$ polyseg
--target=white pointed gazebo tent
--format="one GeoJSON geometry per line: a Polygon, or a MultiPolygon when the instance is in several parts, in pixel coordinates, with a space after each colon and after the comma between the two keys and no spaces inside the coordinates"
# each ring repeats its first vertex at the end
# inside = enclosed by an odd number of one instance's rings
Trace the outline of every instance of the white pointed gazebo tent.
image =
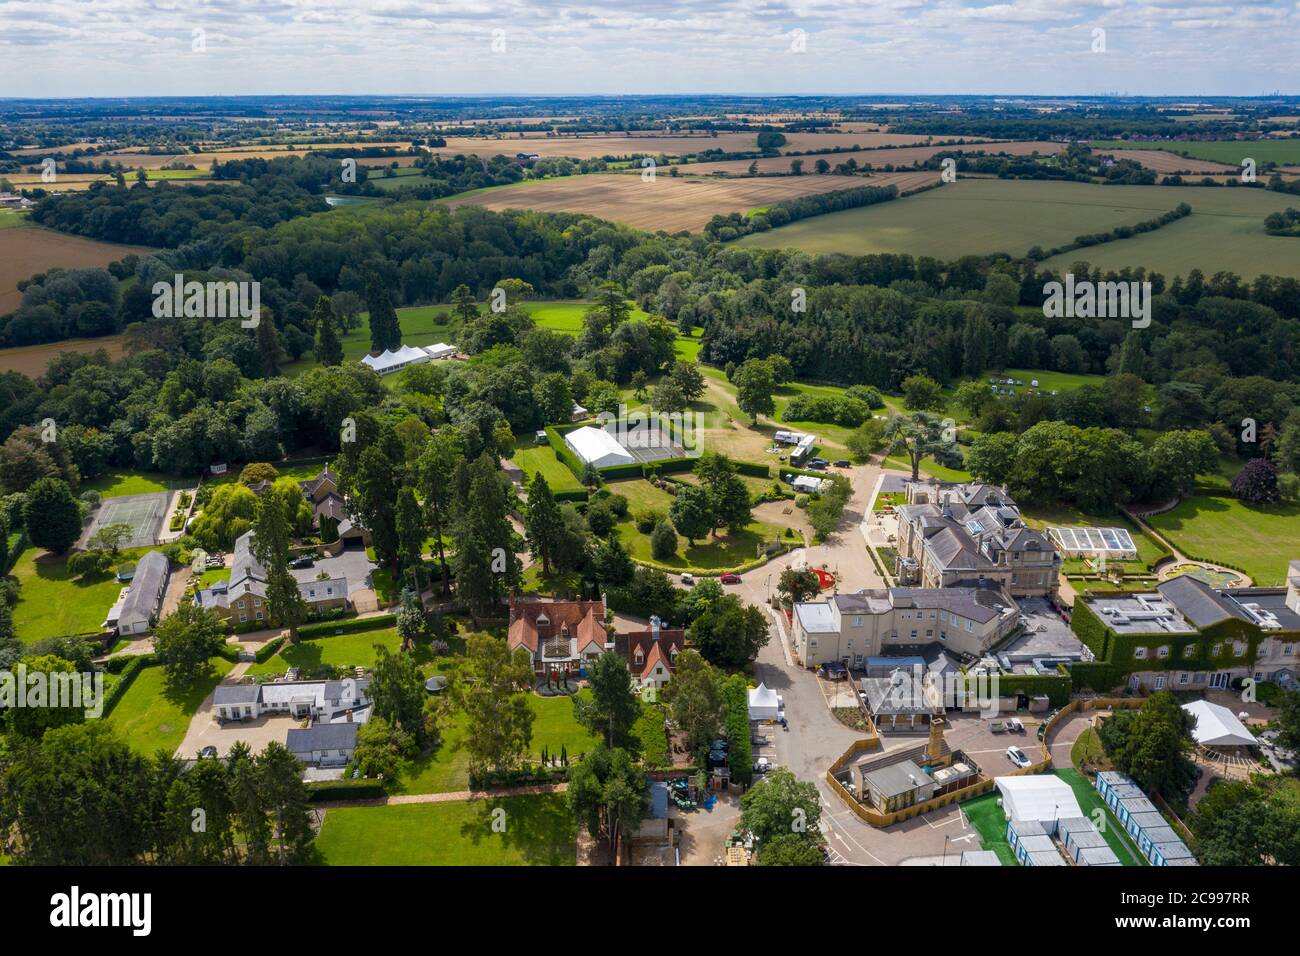
{"type": "Polygon", "coordinates": [[[749,719],[759,721],[777,719],[779,710],[779,701],[776,692],[766,687],[763,682],[758,687],[749,690],[748,705],[749,719]]]}
{"type": "Polygon", "coordinates": [[[1038,775],[1000,776],[995,778],[994,782],[1001,794],[1003,811],[1007,819],[1013,821],[1032,821],[1041,823],[1049,833],[1054,832],[1057,820],[1081,817],[1084,815],[1070,786],[1066,781],[1051,774],[1038,775]]]}
{"type": "Polygon", "coordinates": [[[1194,738],[1199,745],[1209,747],[1254,746],[1258,743],[1255,737],[1236,715],[1226,707],[1204,700],[1200,700],[1183,705],[1183,709],[1194,716],[1196,722],[1192,732],[1194,738]]]}

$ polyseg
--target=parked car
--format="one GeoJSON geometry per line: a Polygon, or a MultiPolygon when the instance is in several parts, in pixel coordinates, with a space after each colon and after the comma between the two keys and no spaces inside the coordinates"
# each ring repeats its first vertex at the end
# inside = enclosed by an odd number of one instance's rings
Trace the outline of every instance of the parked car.
{"type": "Polygon", "coordinates": [[[1019,733],[1025,733],[1025,728],[1022,722],[1016,718],[1010,718],[1005,721],[1005,727],[1008,732],[1019,733]]]}
{"type": "Polygon", "coordinates": [[[683,573],[680,579],[683,586],[688,587],[694,587],[696,582],[692,574],[688,573],[683,573]]]}
{"type": "Polygon", "coordinates": [[[806,467],[810,469],[819,470],[825,469],[829,464],[828,460],[818,457],[810,459],[806,464],[806,467]]]}
{"type": "Polygon", "coordinates": [[[218,754],[216,747],[211,745],[209,745],[202,748],[199,754],[199,758],[216,758],[218,754]]]}
{"type": "Polygon", "coordinates": [[[990,731],[995,734],[1005,733],[1008,729],[1007,722],[1002,720],[995,720],[990,723],[990,731]]]}
{"type": "Polygon", "coordinates": [[[303,555],[289,562],[289,567],[295,569],[309,568],[314,566],[314,557],[307,555],[303,555]]]}
{"type": "Polygon", "coordinates": [[[753,772],[758,773],[765,773],[771,769],[772,765],[767,757],[760,757],[753,763],[753,772]]]}
{"type": "Polygon", "coordinates": [[[739,575],[734,573],[728,573],[720,575],[720,582],[723,584],[741,584],[741,579],[739,575]]]}
{"type": "Polygon", "coordinates": [[[1030,766],[1031,762],[1028,756],[1018,747],[1013,746],[1006,749],[1006,757],[1016,766],[1022,768],[1026,768],[1030,766]]]}
{"type": "Polygon", "coordinates": [[[833,465],[838,468],[846,468],[851,467],[850,461],[846,459],[840,459],[833,462],[833,465]]]}

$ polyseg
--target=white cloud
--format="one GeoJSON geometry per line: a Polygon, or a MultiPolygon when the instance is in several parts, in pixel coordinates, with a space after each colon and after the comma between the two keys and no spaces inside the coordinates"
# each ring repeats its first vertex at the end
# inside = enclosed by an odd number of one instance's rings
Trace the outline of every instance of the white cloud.
{"type": "Polygon", "coordinates": [[[1244,88],[1300,92],[1300,4],[1285,0],[737,0],[663,0],[636,6],[620,0],[117,0],[0,0],[0,92],[12,96],[298,93],[866,92],[1081,92],[1077,61],[1086,59],[1088,88],[1121,89],[1136,93],[1232,93],[1244,88]],[[1087,60],[1092,28],[1107,29],[1109,55],[1087,60]],[[208,50],[197,67],[189,38],[196,26],[207,31],[208,50]],[[788,35],[796,28],[806,31],[807,53],[793,58],[788,35]],[[506,30],[507,52],[491,54],[492,30],[506,30]]]}

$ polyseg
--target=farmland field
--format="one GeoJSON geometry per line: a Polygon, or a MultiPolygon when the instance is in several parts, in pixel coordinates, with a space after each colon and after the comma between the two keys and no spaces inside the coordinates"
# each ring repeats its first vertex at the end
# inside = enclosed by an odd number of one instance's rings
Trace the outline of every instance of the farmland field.
{"type": "Polygon", "coordinates": [[[855,254],[890,252],[954,259],[963,255],[1003,252],[1021,256],[1035,245],[1048,248],[1070,242],[1077,236],[1157,217],[1184,201],[1193,207],[1193,214],[1164,228],[1137,237],[1068,252],[1047,261],[1048,267],[1060,270],[1081,259],[1104,268],[1144,265],[1172,276],[1199,266],[1211,270],[1228,269],[1249,276],[1265,273],[1300,275],[1300,260],[1284,239],[1264,235],[1263,220],[1268,213],[1294,205],[1294,198],[1262,190],[1215,187],[1104,186],[1076,183],[966,179],[942,188],[883,204],[831,213],[739,239],[739,244],[769,248],[794,247],[813,254],[836,252],[855,254]]]}
{"type": "Polygon", "coordinates": [[[1281,164],[1300,164],[1300,138],[1245,141],[1225,140],[1159,142],[1137,141],[1097,141],[1090,144],[1095,149],[1131,149],[1158,150],[1177,153],[1185,153],[1192,158],[1227,164],[1239,168],[1243,160],[1248,157],[1254,159],[1258,165],[1269,161],[1281,164]]]}
{"type": "Polygon", "coordinates": [[[716,214],[740,212],[807,195],[847,189],[860,184],[840,176],[810,176],[723,180],[702,180],[692,177],[673,177],[660,172],[653,181],[643,181],[639,175],[616,174],[536,181],[522,185],[499,189],[465,199],[450,199],[450,207],[473,204],[497,211],[512,208],[525,208],[543,212],[566,211],[584,213],[651,231],[662,230],[670,232],[699,230],[716,214]]]}
{"type": "Polygon", "coordinates": [[[0,372],[17,371],[33,379],[44,374],[50,361],[65,352],[92,354],[102,349],[115,361],[125,353],[120,334],[95,338],[72,339],[49,343],[0,349],[0,372]]]}
{"type": "Polygon", "coordinates": [[[562,793],[497,799],[329,809],[315,844],[324,863],[331,865],[448,865],[471,866],[534,865],[574,865],[576,861],[576,824],[562,793]],[[504,810],[507,824],[502,833],[493,827],[493,811],[504,810]]]}
{"type": "Polygon", "coordinates": [[[1184,173],[1199,175],[1215,175],[1236,174],[1240,172],[1240,167],[1193,158],[1185,158],[1172,152],[1158,149],[1116,149],[1112,151],[1098,150],[1100,152],[1107,152],[1117,160],[1127,159],[1137,162],[1146,168],[1161,174],[1184,173]]]}
{"type": "Polygon", "coordinates": [[[17,308],[22,297],[16,286],[19,281],[57,266],[68,268],[103,266],[132,254],[146,255],[153,251],[145,247],[122,245],[97,241],[33,226],[0,229],[0,314],[5,314],[17,308]]]}
{"type": "MultiPolygon", "coordinates": [[[[804,172],[812,172],[818,159],[824,159],[833,167],[852,158],[861,166],[869,165],[874,169],[880,169],[889,164],[906,167],[925,161],[937,153],[958,148],[950,145],[944,146],[928,145],[886,149],[868,149],[818,155],[769,157],[756,160],[727,160],[682,166],[683,173],[742,175],[746,173],[751,163],[756,162],[760,173],[788,172],[792,159],[802,159],[804,172]]],[[[1057,154],[1064,149],[1064,144],[1045,141],[1019,141],[981,144],[978,148],[987,153],[1005,152],[1014,155],[1028,155],[1036,152],[1044,156],[1057,154]]],[[[977,148],[972,145],[967,151],[977,148]]]]}
{"type": "MultiPolygon", "coordinates": [[[[562,156],[580,159],[637,154],[687,155],[711,149],[733,152],[757,151],[757,134],[753,132],[723,132],[716,136],[704,134],[670,135],[633,131],[631,135],[540,136],[504,136],[497,138],[446,136],[447,145],[435,151],[441,155],[472,154],[487,157],[525,152],[536,153],[545,158],[562,156]]],[[[839,146],[869,148],[885,146],[925,143],[928,137],[921,135],[868,132],[819,132],[815,133],[787,133],[783,152],[802,152],[839,146]]]]}

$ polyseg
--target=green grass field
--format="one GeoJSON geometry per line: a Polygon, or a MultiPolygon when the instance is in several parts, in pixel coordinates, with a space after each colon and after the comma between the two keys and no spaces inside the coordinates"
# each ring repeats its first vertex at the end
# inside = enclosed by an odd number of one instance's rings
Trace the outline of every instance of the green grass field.
{"type": "Polygon", "coordinates": [[[198,710],[204,699],[234,665],[221,657],[211,659],[211,672],[193,687],[180,693],[169,690],[164,679],[164,667],[148,667],[141,671],[107,718],[121,737],[137,752],[150,756],[160,749],[173,753],[183,740],[191,719],[198,710]]]}
{"type": "Polygon", "coordinates": [[[1246,158],[1253,158],[1257,164],[1272,162],[1282,165],[1300,164],[1300,138],[1246,141],[1230,140],[1215,140],[1184,142],[1158,142],[1131,140],[1117,140],[1095,141],[1090,144],[1094,149],[1122,149],[1159,150],[1197,159],[1240,166],[1246,158]]]}
{"type": "Polygon", "coordinates": [[[1075,237],[1155,218],[1185,201],[1194,208],[1192,216],[1145,235],[1068,252],[1045,263],[1058,271],[1081,259],[1103,268],[1143,265],[1171,276],[1199,267],[1211,273],[1227,269],[1250,278],[1259,274],[1300,275],[1300,259],[1284,238],[1266,236],[1262,221],[1268,213],[1296,205],[1295,197],[1254,189],[1212,187],[1106,186],[1088,184],[1006,180],[961,180],[954,184],[886,203],[822,215],[737,240],[740,244],[766,248],[797,248],[810,253],[906,253],[952,260],[964,255],[1003,252],[1019,257],[1035,245],[1047,249],[1071,242],[1075,237]]]}
{"type": "Polygon", "coordinates": [[[516,450],[511,460],[531,479],[539,473],[544,476],[552,492],[563,491],[583,491],[582,485],[567,466],[558,459],[553,448],[548,445],[537,445],[531,435],[524,435],[516,437],[516,450]]]}
{"type": "Polygon", "coordinates": [[[401,644],[395,627],[301,641],[295,645],[287,645],[279,652],[261,663],[253,663],[246,672],[252,675],[265,675],[283,673],[290,666],[297,666],[304,675],[313,673],[323,665],[340,667],[373,666],[377,655],[375,646],[380,645],[395,653],[401,644]]]}
{"type": "MultiPolygon", "coordinates": [[[[17,635],[25,644],[51,637],[98,632],[122,588],[112,573],[88,580],[70,577],[66,569],[66,557],[57,557],[35,548],[29,548],[16,560],[12,573],[21,585],[19,599],[12,612],[17,635]]],[[[122,562],[134,560],[148,549],[122,551],[122,562]]]]}
{"type": "Polygon", "coordinates": [[[576,864],[576,825],[562,794],[475,801],[329,809],[315,845],[323,862],[330,865],[449,865],[472,866],[537,865],[563,866],[576,864]],[[493,827],[494,820],[501,820],[504,826],[493,827]]]}
{"type": "Polygon", "coordinates": [[[83,481],[80,486],[81,491],[96,491],[104,498],[151,493],[193,487],[195,482],[159,473],[115,470],[90,480],[83,481]]]}
{"type": "MultiPolygon", "coordinates": [[[[408,794],[454,792],[469,789],[469,758],[464,746],[469,730],[468,718],[462,711],[455,711],[439,725],[443,740],[436,750],[407,762],[398,780],[390,783],[390,792],[408,794]]],[[[530,753],[534,760],[540,759],[544,745],[550,754],[559,757],[562,747],[572,759],[593,750],[598,741],[574,719],[572,699],[568,697],[542,697],[534,694],[529,697],[529,704],[535,715],[530,753]]]]}
{"type": "Polygon", "coordinates": [[[1297,557],[1296,542],[1300,541],[1300,505],[1248,506],[1233,498],[1197,495],[1186,499],[1172,510],[1148,519],[1151,525],[1190,558],[1226,563],[1244,569],[1257,586],[1278,586],[1284,582],[1287,562],[1297,557]]]}
{"type": "Polygon", "coordinates": [[[679,535],[677,554],[667,561],[659,561],[651,556],[650,536],[641,533],[636,529],[633,517],[637,511],[652,508],[667,514],[673,497],[642,479],[608,482],[609,491],[629,498],[629,517],[616,525],[616,529],[634,560],[659,564],[676,571],[717,572],[736,567],[756,559],[758,544],[775,539],[788,540],[783,538],[784,527],[757,521],[752,522],[737,534],[720,533],[717,538],[698,539],[692,547],[679,535]]]}

